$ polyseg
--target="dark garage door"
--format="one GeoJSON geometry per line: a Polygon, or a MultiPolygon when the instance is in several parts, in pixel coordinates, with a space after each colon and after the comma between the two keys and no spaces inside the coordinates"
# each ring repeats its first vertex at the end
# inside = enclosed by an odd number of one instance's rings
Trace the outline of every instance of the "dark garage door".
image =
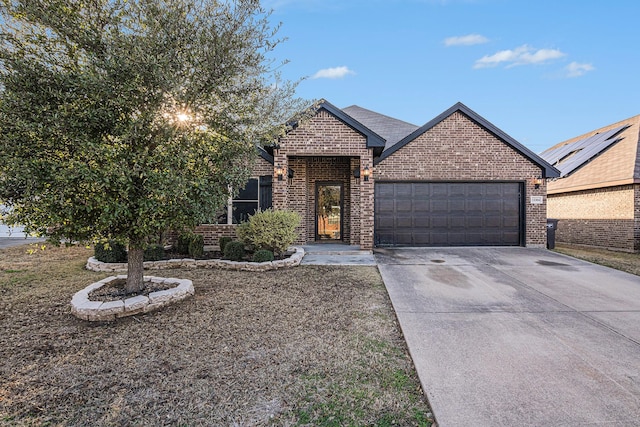
{"type": "Polygon", "coordinates": [[[399,183],[383,182],[375,184],[375,239],[377,245],[422,246],[439,246],[520,245],[523,228],[522,211],[520,199],[521,183],[471,182],[439,182],[399,183]]]}

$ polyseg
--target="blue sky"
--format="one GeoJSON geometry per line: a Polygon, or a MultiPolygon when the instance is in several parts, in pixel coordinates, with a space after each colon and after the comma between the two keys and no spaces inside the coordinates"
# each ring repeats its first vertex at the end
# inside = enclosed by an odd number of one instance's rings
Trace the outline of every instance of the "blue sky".
{"type": "Polygon", "coordinates": [[[556,143],[640,113],[640,85],[637,78],[640,68],[640,3],[636,0],[535,0],[265,0],[262,5],[273,10],[272,22],[283,22],[278,35],[289,39],[275,51],[277,58],[291,61],[280,70],[285,78],[294,80],[305,77],[298,87],[298,96],[308,99],[325,99],[340,108],[356,105],[418,125],[424,124],[459,100],[533,151],[538,153],[556,143]]]}

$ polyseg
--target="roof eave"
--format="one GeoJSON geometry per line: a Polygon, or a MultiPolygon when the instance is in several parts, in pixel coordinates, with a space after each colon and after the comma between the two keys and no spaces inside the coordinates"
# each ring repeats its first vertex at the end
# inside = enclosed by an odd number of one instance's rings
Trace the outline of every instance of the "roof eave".
{"type": "Polygon", "coordinates": [[[262,146],[256,144],[256,148],[260,157],[268,162],[273,165],[274,165],[274,157],[267,152],[262,146]]]}
{"type": "Polygon", "coordinates": [[[543,174],[542,178],[555,178],[560,176],[560,172],[554,167],[539,156],[502,131],[494,125],[462,103],[458,102],[448,109],[392,146],[389,150],[384,151],[381,156],[377,159],[376,164],[380,162],[416,138],[428,131],[454,113],[458,111],[464,114],[479,125],[507,144],[528,159],[539,166],[543,174]]]}
{"type": "Polygon", "coordinates": [[[343,111],[327,101],[323,99],[318,106],[318,110],[324,109],[347,125],[361,133],[366,137],[366,144],[367,148],[374,148],[374,152],[376,148],[384,148],[386,140],[376,133],[343,111]]]}

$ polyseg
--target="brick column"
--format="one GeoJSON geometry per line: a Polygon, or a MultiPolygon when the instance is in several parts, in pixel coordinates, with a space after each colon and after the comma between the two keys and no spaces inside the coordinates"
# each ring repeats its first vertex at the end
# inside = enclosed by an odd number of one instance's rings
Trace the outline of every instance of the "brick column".
{"type": "Polygon", "coordinates": [[[369,180],[365,181],[362,175],[360,182],[360,246],[362,250],[372,250],[374,243],[374,185],[375,177],[373,161],[373,150],[368,148],[368,157],[361,157],[360,165],[363,171],[368,166],[370,173],[369,180]]]}
{"type": "Polygon", "coordinates": [[[288,160],[286,154],[280,152],[282,151],[277,149],[274,155],[274,164],[272,188],[273,198],[273,208],[276,210],[280,209],[281,210],[288,209],[288,183],[287,176],[288,160]],[[284,172],[283,179],[279,180],[275,170],[279,168],[282,168],[284,172]]]}
{"type": "Polygon", "coordinates": [[[360,159],[359,157],[352,157],[350,160],[350,198],[351,202],[350,211],[351,209],[350,216],[351,225],[350,232],[350,241],[352,245],[360,245],[360,231],[361,221],[360,198],[360,188],[362,177],[358,178],[353,178],[353,170],[361,170],[360,159]]]}

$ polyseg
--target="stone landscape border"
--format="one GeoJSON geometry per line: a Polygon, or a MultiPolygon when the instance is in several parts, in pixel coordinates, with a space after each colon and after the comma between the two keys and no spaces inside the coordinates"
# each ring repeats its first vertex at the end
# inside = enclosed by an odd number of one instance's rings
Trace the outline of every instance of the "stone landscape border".
{"type": "MultiPolygon", "coordinates": [[[[301,262],[305,254],[303,247],[293,247],[289,249],[295,252],[289,257],[285,259],[259,263],[246,261],[240,262],[220,259],[198,260],[188,258],[159,261],[146,261],[143,265],[145,270],[158,270],[182,268],[214,268],[231,270],[254,271],[265,271],[298,266],[301,262]]],[[[90,257],[87,262],[86,269],[98,272],[112,272],[127,271],[127,263],[106,263],[99,261],[94,257],[90,257]]]]}
{"type": "Polygon", "coordinates": [[[195,291],[191,280],[186,279],[166,278],[151,276],[144,276],[144,281],[172,285],[176,286],[169,289],[152,292],[147,296],[141,295],[121,300],[102,302],[104,301],[93,301],[88,298],[90,293],[116,280],[126,279],[127,275],[109,276],[88,286],[74,295],[71,302],[71,313],[82,320],[93,321],[108,321],[137,314],[150,312],[194,295],[195,291]]]}

